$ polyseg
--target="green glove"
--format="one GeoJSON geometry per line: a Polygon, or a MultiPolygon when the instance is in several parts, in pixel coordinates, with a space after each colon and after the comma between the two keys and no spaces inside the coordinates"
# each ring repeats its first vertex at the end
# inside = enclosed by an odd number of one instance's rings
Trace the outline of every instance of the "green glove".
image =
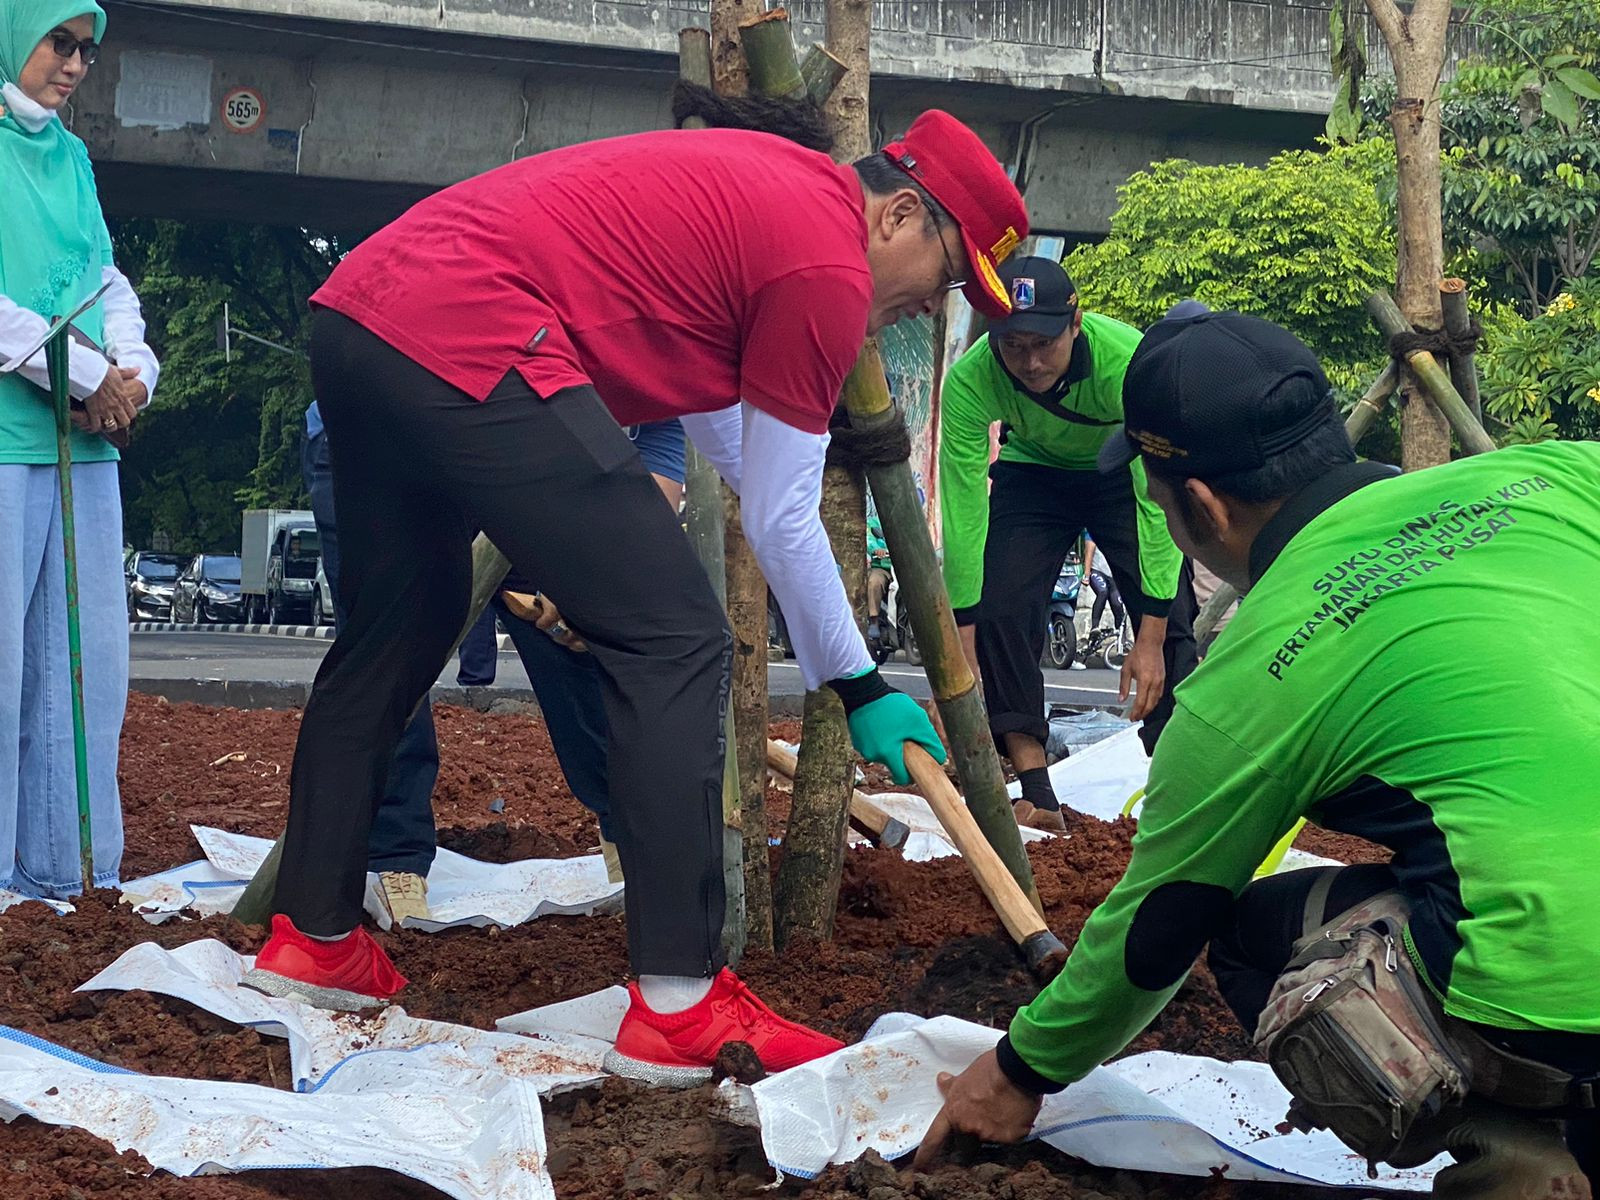
{"type": "Polygon", "coordinates": [[[896,784],[905,785],[911,783],[904,759],[904,743],[910,741],[919,745],[941,765],[946,759],[946,753],[924,709],[911,697],[888,686],[874,666],[858,675],[828,682],[844,704],[852,745],[863,758],[887,766],[896,784]]]}

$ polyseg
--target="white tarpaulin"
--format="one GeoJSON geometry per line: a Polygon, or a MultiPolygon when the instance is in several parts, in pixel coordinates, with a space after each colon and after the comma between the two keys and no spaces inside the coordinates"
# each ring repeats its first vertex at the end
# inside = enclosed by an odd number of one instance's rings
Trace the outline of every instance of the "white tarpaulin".
{"type": "MultiPolygon", "coordinates": [[[[957,855],[958,851],[946,835],[936,815],[923,797],[905,793],[875,793],[871,797],[872,802],[909,827],[910,832],[901,848],[902,856],[908,861],[918,862],[957,855]]],[[[1050,839],[1059,835],[1022,827],[1019,831],[1024,843],[1050,839]]],[[[868,840],[852,832],[851,841],[856,844],[864,844],[868,840]]]]}
{"type": "MultiPolygon", "coordinates": [[[[619,908],[623,885],[610,883],[600,855],[563,859],[530,859],[507,864],[486,863],[440,848],[428,877],[430,920],[407,920],[404,927],[430,932],[465,926],[514,926],[548,915],[582,915],[619,908]]],[[[272,846],[271,841],[197,825],[191,827],[206,859],[119,885],[126,899],[146,918],[157,923],[188,907],[203,915],[230,911],[272,846]]],[[[382,929],[391,923],[370,879],[366,907],[382,929]]]]}
{"type": "Polygon", "coordinates": [[[355,1058],[311,1094],[294,1093],[256,1085],[139,1075],[91,1059],[0,1025],[0,1118],[9,1121],[23,1114],[47,1123],[80,1127],[112,1144],[118,1152],[133,1149],[156,1167],[182,1176],[254,1169],[369,1167],[388,1169],[422,1181],[459,1200],[555,1200],[546,1167],[544,1133],[538,1092],[529,1081],[499,1074],[441,1082],[385,1071],[372,1059],[355,1058]]]}
{"type": "Polygon", "coordinates": [[[289,1041],[295,1089],[311,1091],[358,1059],[389,1056],[389,1066],[369,1062],[369,1069],[392,1071],[391,1086],[409,1078],[443,1088],[496,1074],[527,1081],[542,1093],[600,1078],[602,1058],[610,1042],[565,1032],[543,1034],[536,1025],[521,1035],[414,1018],[395,1005],[374,1016],[325,1012],[295,1001],[265,995],[238,984],[254,961],[209,938],[169,951],[149,942],[133,947],[77,990],[140,990],[180,998],[225,1019],[289,1041]]]}
{"type": "MultiPolygon", "coordinates": [[[[1290,1100],[1267,1066],[1156,1052],[1112,1063],[1045,1101],[1034,1133],[1054,1148],[1099,1166],[1200,1176],[1224,1170],[1228,1179],[1427,1190],[1433,1171],[1446,1160],[1408,1172],[1382,1168],[1376,1181],[1367,1179],[1366,1162],[1328,1133],[1278,1133],[1290,1100]]],[[[751,1089],[769,1162],[784,1174],[810,1178],[832,1162],[849,1162],[871,1148],[890,1160],[917,1147],[942,1103],[935,1081],[940,1070],[957,1073],[999,1040],[999,1031],[951,1017],[924,1019],[904,1014],[882,1017],[861,1043],[759,1082],[751,1089]]]]}

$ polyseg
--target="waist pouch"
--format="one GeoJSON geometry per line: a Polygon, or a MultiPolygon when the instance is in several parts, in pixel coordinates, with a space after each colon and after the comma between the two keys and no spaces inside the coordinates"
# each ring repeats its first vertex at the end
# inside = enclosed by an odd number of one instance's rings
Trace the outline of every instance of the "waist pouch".
{"type": "Polygon", "coordinates": [[[1311,929],[1312,913],[1320,916],[1334,873],[1329,871],[1313,890],[1307,904],[1309,932],[1295,943],[1294,954],[1277,981],[1261,1014],[1254,1039],[1293,1098],[1288,1120],[1301,1129],[1326,1128],[1368,1160],[1372,1175],[1377,1162],[1390,1160],[1417,1119],[1426,1119],[1463,1100],[1471,1084],[1466,1058],[1447,1036],[1442,1009],[1421,981],[1402,941],[1409,908],[1399,892],[1383,892],[1329,922],[1311,929]]]}

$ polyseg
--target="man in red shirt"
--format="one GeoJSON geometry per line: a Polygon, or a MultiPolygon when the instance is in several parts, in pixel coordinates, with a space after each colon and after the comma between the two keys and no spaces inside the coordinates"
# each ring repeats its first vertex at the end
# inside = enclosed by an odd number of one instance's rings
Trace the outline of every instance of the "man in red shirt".
{"type": "Polygon", "coordinates": [[[516,162],[433,195],[353,251],[313,297],[312,376],[335,461],[335,496],[344,529],[342,590],[351,616],[324,661],[307,704],[291,778],[291,803],[272,934],[246,983],[333,1009],[383,1004],[406,982],[360,926],[367,831],[393,747],[409,713],[438,675],[468,605],[471,535],[480,528],[553,601],[599,665],[611,732],[610,791],[624,876],[633,988],[609,1069],[656,1083],[701,1082],[725,1040],[748,1041],[771,1070],[833,1051],[840,1043],[773,1015],[722,963],[721,773],[731,643],[724,616],[677,522],[617,424],[676,418],[742,499],[743,528],[786,615],[807,687],[832,686],[844,703],[855,748],[906,782],[902,745],[914,740],[942,760],[944,753],[922,708],[879,677],[843,590],[818,513],[828,418],[865,337],[903,317],[932,311],[955,286],[991,316],[1010,309],[995,269],[1028,231],[1022,198],[978,138],[948,114],[928,111],[886,150],[847,167],[774,136],[733,130],[651,133],[565,148],[516,162]]]}

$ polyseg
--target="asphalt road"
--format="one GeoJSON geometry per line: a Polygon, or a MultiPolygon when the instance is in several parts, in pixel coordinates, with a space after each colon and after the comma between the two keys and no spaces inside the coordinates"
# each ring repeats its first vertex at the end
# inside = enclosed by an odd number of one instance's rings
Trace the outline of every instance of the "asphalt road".
{"type": "MultiPolygon", "coordinates": [[[[257,634],[132,632],[130,676],[139,690],[156,691],[166,682],[220,681],[230,685],[309,685],[330,643],[326,640],[257,634]]],[[[1117,674],[1108,670],[1046,671],[1046,702],[1082,706],[1110,705],[1116,703],[1117,674]]],[[[892,685],[920,699],[931,695],[923,669],[892,661],[881,669],[892,685]]],[[[770,693],[776,698],[802,696],[804,688],[797,665],[793,661],[769,663],[770,693]]],[[[494,690],[510,694],[529,689],[528,677],[514,651],[501,651],[494,690]]],[[[446,690],[455,689],[456,666],[452,660],[435,685],[446,690]]]]}

